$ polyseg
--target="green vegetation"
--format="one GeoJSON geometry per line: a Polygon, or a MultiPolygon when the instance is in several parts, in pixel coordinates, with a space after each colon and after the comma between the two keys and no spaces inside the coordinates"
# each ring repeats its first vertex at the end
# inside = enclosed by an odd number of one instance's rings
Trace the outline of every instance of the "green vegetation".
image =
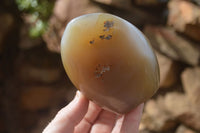
{"type": "Polygon", "coordinates": [[[48,0],[16,0],[17,6],[18,4],[18,9],[24,13],[31,15],[31,19],[30,20],[31,22],[31,26],[29,30],[29,34],[30,36],[35,38],[36,37],[40,37],[45,31],[48,25],[47,22],[50,15],[51,15],[54,3],[52,1],[48,0]]]}

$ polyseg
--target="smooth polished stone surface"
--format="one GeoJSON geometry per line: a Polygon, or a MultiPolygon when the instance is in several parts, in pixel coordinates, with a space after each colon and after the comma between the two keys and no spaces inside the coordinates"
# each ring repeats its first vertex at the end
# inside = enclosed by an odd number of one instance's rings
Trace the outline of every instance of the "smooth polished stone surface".
{"type": "Polygon", "coordinates": [[[89,99],[95,102],[104,108],[122,114],[130,111],[141,103],[149,99],[156,91],[159,85],[159,69],[156,57],[147,39],[137,28],[127,21],[123,19],[113,15],[105,13],[94,13],[81,16],[74,19],[67,25],[61,43],[61,54],[64,67],[69,77],[75,86],[89,99]]]}

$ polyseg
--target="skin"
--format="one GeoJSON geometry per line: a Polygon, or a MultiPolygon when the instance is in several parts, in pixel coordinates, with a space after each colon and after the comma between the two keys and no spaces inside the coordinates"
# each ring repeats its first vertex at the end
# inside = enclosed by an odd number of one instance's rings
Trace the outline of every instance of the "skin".
{"type": "Polygon", "coordinates": [[[43,133],[138,133],[139,124],[141,119],[144,104],[141,104],[134,109],[130,112],[126,114],[122,115],[118,115],[112,112],[103,109],[83,96],[78,90],[77,93],[74,99],[65,107],[59,111],[55,117],[44,130],[43,133]]]}

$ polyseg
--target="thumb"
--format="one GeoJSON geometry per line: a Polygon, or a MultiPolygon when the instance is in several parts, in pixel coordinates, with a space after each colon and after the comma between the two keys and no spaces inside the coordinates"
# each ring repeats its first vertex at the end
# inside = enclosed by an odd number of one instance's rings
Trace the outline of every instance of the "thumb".
{"type": "Polygon", "coordinates": [[[86,113],[88,108],[89,101],[78,91],[77,92],[75,98],[65,107],[58,112],[56,116],[48,126],[44,129],[43,133],[56,133],[60,132],[65,133],[73,133],[74,129],[75,126],[82,120],[86,113]]]}

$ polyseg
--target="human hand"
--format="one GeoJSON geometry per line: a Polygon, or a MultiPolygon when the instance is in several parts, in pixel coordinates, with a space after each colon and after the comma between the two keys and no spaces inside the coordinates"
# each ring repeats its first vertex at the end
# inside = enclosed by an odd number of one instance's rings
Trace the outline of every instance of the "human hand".
{"type": "Polygon", "coordinates": [[[116,114],[103,109],[94,103],[85,98],[78,90],[75,97],[66,107],[65,107],[59,111],[55,117],[50,123],[44,130],[43,133],[138,133],[138,130],[140,121],[142,114],[144,104],[139,105],[139,106],[130,112],[124,115],[118,115],[116,114]]]}

